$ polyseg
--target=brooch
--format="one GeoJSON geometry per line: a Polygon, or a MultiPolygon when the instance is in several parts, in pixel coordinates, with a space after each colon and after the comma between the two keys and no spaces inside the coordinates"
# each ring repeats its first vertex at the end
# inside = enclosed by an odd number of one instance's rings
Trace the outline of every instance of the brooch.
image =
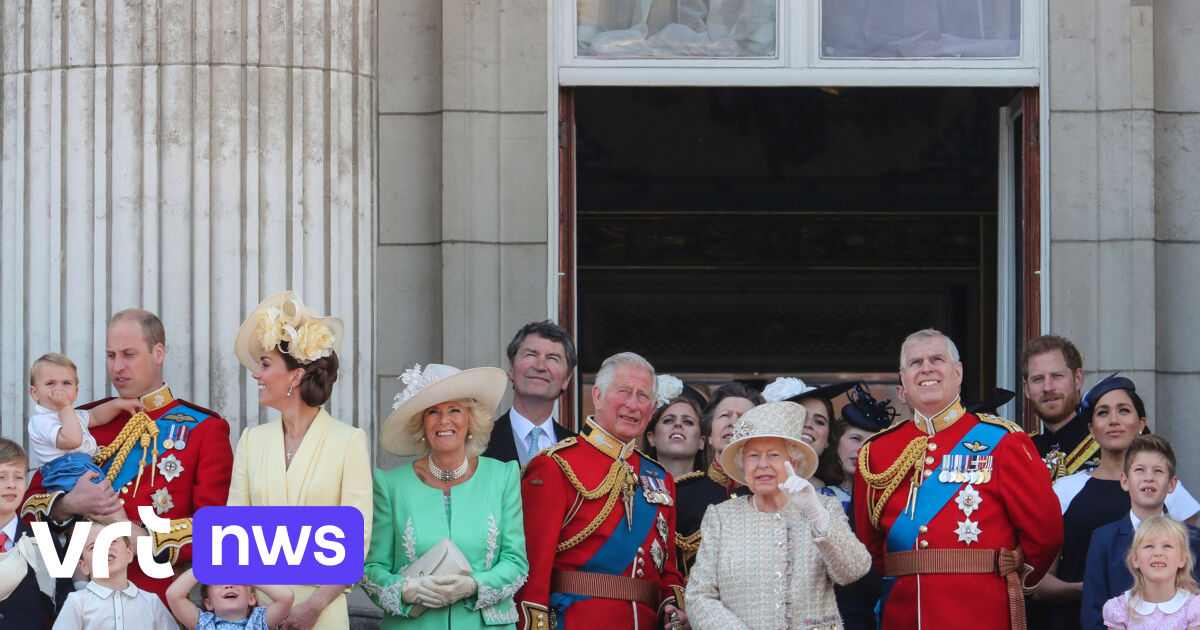
{"type": "Polygon", "coordinates": [[[156,513],[160,515],[165,513],[174,506],[173,500],[167,488],[163,487],[154,492],[150,498],[156,513]]]}
{"type": "Polygon", "coordinates": [[[184,465],[172,454],[170,454],[159,460],[157,467],[159,471],[168,483],[172,481],[180,475],[184,469],[184,465]]]}

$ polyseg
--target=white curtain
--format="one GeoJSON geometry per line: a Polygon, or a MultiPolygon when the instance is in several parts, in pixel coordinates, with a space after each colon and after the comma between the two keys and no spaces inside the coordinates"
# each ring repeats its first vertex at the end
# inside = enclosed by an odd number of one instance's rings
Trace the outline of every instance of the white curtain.
{"type": "Polygon", "coordinates": [[[827,58],[848,57],[889,58],[931,57],[963,57],[978,58],[1015,57],[1020,55],[1020,0],[822,0],[822,56],[827,58]]]}
{"type": "Polygon", "coordinates": [[[616,58],[643,57],[771,57],[776,55],[776,34],[777,12],[775,0],[578,0],[578,55],[616,58]]]}

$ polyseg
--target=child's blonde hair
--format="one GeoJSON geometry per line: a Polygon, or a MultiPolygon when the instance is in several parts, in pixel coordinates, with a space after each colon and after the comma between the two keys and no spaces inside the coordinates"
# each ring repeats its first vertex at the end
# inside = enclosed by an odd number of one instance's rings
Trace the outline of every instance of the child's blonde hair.
{"type": "Polygon", "coordinates": [[[1142,521],[1134,535],[1132,544],[1125,557],[1126,565],[1135,580],[1128,601],[1130,617],[1138,616],[1134,607],[1135,600],[1143,599],[1146,585],[1144,576],[1134,565],[1138,549],[1150,538],[1166,533],[1183,553],[1185,565],[1177,570],[1175,581],[1176,589],[1200,595],[1200,590],[1193,575],[1193,568],[1195,564],[1195,557],[1190,549],[1188,532],[1184,525],[1168,517],[1162,516],[1154,516],[1142,521]]]}
{"type": "Polygon", "coordinates": [[[75,363],[65,356],[57,353],[48,353],[35,360],[31,367],[29,372],[30,386],[36,386],[37,373],[40,368],[46,365],[55,365],[69,369],[75,376],[78,381],[78,371],[75,363]]]}

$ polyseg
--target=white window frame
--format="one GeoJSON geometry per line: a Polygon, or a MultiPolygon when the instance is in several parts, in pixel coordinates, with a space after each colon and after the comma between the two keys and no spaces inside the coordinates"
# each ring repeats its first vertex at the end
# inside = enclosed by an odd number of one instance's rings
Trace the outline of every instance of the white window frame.
{"type": "Polygon", "coordinates": [[[929,58],[883,59],[849,58],[827,59],[820,56],[821,0],[778,0],[779,16],[776,35],[777,56],[772,58],[598,58],[577,56],[577,14],[575,0],[549,3],[558,83],[565,86],[607,85],[680,86],[802,86],[806,85],[875,86],[1039,86],[1043,55],[1045,0],[1022,0],[1021,55],[1013,58],[929,58]]]}

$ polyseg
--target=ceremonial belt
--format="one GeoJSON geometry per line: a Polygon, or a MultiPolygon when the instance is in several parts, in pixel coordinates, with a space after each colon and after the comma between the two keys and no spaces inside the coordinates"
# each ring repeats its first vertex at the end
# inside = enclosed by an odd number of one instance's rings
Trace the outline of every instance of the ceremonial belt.
{"type": "Polygon", "coordinates": [[[645,580],[592,572],[564,570],[552,570],[550,586],[551,592],[561,592],[641,603],[656,610],[661,600],[659,586],[645,580]]]}
{"type": "Polygon", "coordinates": [[[917,550],[886,553],[885,558],[885,577],[895,577],[925,574],[997,574],[1006,580],[1010,619],[1010,627],[1014,630],[1025,629],[1026,617],[1020,572],[1024,565],[1024,552],[1018,547],[1012,550],[953,549],[917,550]]]}

